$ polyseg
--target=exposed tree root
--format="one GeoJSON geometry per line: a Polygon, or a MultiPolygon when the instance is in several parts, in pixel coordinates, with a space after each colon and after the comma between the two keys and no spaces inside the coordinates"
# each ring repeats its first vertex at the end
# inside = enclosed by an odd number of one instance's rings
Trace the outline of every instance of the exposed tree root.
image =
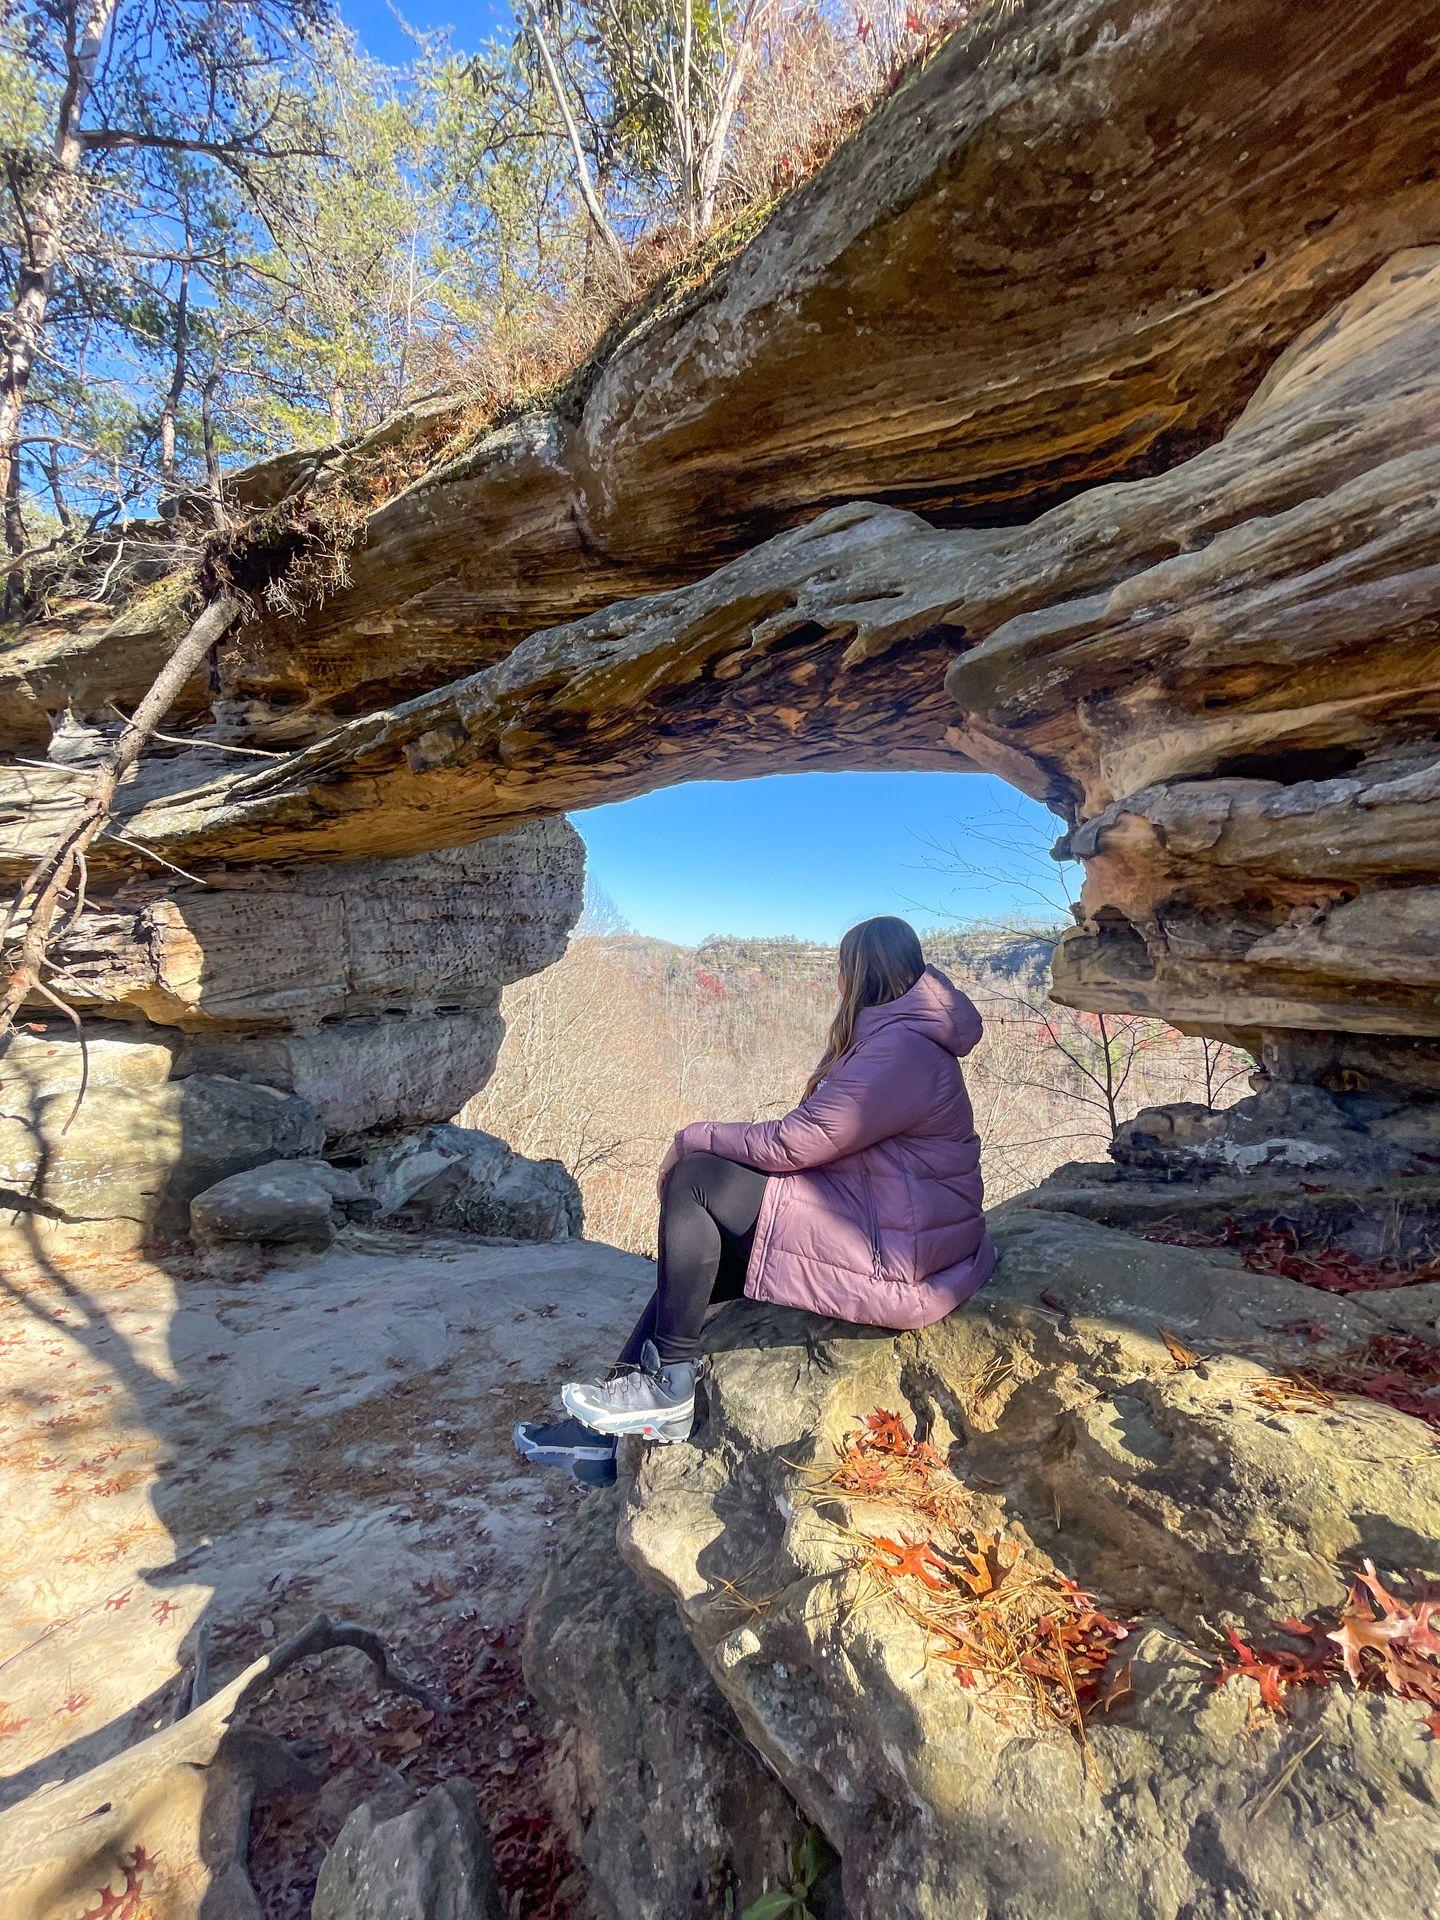
{"type": "Polygon", "coordinates": [[[63,1786],[42,1790],[0,1817],[0,1915],[6,1920],[69,1920],[87,1898],[122,1882],[178,1920],[249,1920],[260,1912],[245,1867],[251,1807],[262,1789],[318,1787],[304,1754],[272,1735],[238,1724],[244,1710],[289,1669],[308,1657],[344,1649],[360,1651],[373,1666],[378,1687],[439,1707],[434,1694],[397,1671],[380,1636],[369,1628],[322,1614],[205,1700],[206,1649],[202,1638],[182,1692],[191,1709],[141,1742],[63,1786]]]}

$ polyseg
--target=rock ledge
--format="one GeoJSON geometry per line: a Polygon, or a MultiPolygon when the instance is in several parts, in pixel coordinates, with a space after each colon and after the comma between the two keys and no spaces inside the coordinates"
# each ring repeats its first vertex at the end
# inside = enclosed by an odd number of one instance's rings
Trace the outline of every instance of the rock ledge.
{"type": "MultiPolygon", "coordinates": [[[[679,1624],[710,1680],[704,1696],[740,1725],[746,1743],[841,1854],[845,1908],[857,1920],[1030,1920],[1328,1920],[1354,1910],[1401,1920],[1429,1910],[1440,1881],[1440,1748],[1414,1704],[1338,1686],[1293,1692],[1286,1718],[1262,1710],[1252,1681],[1213,1684],[1224,1625],[1274,1643],[1273,1622],[1341,1603],[1348,1573],[1367,1555],[1383,1567],[1440,1573],[1440,1458],[1420,1421],[1365,1400],[1285,1414],[1255,1397],[1298,1354],[1340,1354],[1389,1325],[1396,1294],[1338,1299],[1288,1280],[1248,1272],[1234,1255],[1152,1243],[1084,1219],[1016,1204],[995,1216],[1003,1266],[979,1298],[935,1328],[900,1338],[740,1304],[715,1320],[707,1415],[694,1443],[629,1459],[615,1509],[620,1554],[599,1514],[551,1571],[531,1622],[531,1682],[571,1729],[576,1752],[631,1751],[645,1738],[648,1681],[624,1646],[568,1687],[556,1655],[565,1616],[581,1602],[627,1618],[662,1605],[661,1633],[679,1624]],[[1055,1566],[1130,1615],[1133,1697],[1089,1723],[1087,1742],[987,1706],[928,1653],[924,1632],[865,1587],[845,1526],[898,1539],[924,1534],[924,1518],[887,1505],[813,1503],[805,1488],[858,1416],[892,1408],[944,1455],[969,1522],[1055,1566]],[[1195,1353],[1198,1365],[1177,1364],[1164,1333],[1195,1353]]],[[[677,1798],[658,1840],[657,1884],[704,1871],[743,1838],[690,1815],[677,1798]]],[[[601,1900],[633,1920],[667,1909],[618,1886],[596,1845],[601,1900]]],[[[605,1827],[603,1766],[580,1770],[581,1819],[605,1827]]]]}

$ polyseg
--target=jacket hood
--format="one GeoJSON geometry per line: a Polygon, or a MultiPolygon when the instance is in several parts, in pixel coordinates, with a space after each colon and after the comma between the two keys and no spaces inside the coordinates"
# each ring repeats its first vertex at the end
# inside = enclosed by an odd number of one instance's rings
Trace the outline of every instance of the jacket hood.
{"type": "Polygon", "coordinates": [[[862,1009],[855,1019],[855,1037],[862,1038],[889,1024],[898,1023],[911,1027],[959,1059],[970,1052],[981,1034],[981,1020],[971,1000],[939,970],[928,965],[913,987],[897,999],[884,1005],[862,1009]]]}

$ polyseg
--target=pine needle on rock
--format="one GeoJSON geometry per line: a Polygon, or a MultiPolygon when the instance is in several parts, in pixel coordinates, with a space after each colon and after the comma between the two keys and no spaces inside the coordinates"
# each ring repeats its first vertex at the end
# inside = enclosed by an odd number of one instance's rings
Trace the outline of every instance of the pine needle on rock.
{"type": "Polygon", "coordinates": [[[829,1465],[802,1469],[810,1479],[804,1495],[813,1503],[888,1504],[904,1510],[911,1525],[881,1532],[835,1522],[836,1540],[863,1581],[864,1605],[880,1598],[894,1606],[925,1633],[928,1650],[987,1710],[1004,1719],[1023,1716],[1084,1738],[1084,1717],[1094,1707],[1109,1712],[1131,1693],[1129,1665],[1110,1673],[1111,1659],[1130,1627],[1102,1610],[1094,1595],[1066,1576],[1028,1544],[999,1537],[973,1524],[969,1497],[936,1448],[912,1435],[896,1413],[878,1408],[840,1441],[829,1465]]]}

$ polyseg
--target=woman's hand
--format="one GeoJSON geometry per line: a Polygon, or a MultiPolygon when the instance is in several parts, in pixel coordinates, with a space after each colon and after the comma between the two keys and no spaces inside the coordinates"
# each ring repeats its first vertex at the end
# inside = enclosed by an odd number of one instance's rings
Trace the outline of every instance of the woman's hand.
{"type": "Polygon", "coordinates": [[[669,1175],[681,1157],[680,1136],[678,1132],[666,1151],[659,1168],[657,1179],[657,1193],[662,1200],[669,1175]]]}
{"type": "Polygon", "coordinates": [[[657,1190],[662,1198],[667,1179],[677,1162],[688,1154],[703,1150],[708,1140],[709,1128],[708,1123],[691,1123],[677,1132],[662,1161],[657,1180],[657,1190]]]}

